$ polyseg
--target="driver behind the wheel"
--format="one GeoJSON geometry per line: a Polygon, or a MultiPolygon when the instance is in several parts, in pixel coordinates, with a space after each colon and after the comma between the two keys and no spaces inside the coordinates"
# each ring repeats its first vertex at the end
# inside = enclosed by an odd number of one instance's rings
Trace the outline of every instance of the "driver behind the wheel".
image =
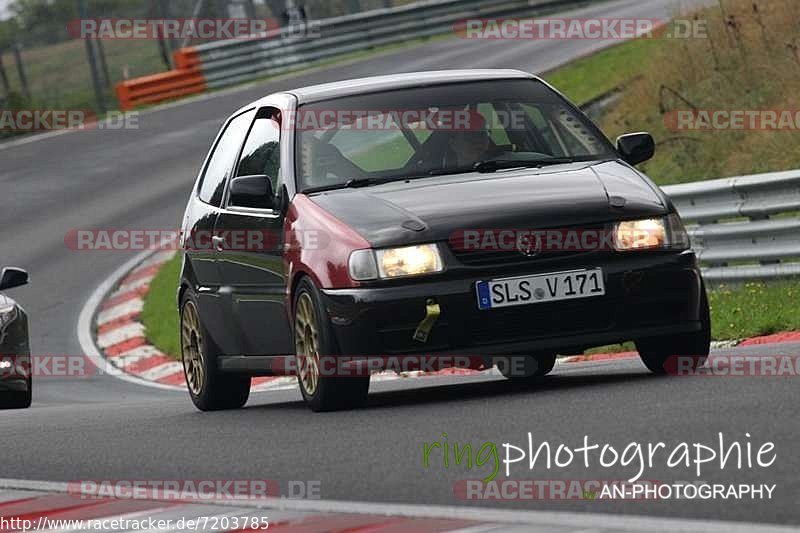
{"type": "Polygon", "coordinates": [[[486,128],[486,121],[482,115],[476,112],[471,112],[465,126],[454,129],[449,136],[447,144],[448,149],[444,156],[443,168],[466,168],[482,160],[489,158],[493,145],[489,133],[486,128]]]}

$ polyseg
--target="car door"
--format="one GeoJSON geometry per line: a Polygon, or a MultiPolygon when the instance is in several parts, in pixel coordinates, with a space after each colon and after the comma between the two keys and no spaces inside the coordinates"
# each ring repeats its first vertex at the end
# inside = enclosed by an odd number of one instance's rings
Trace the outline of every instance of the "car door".
{"type": "Polygon", "coordinates": [[[280,112],[273,108],[262,108],[258,112],[241,152],[233,177],[260,175],[268,176],[276,196],[276,209],[264,209],[232,205],[228,198],[216,221],[215,234],[226,239],[225,250],[218,255],[220,272],[226,295],[223,301],[226,312],[233,322],[233,330],[240,340],[240,351],[235,355],[286,355],[294,352],[285,300],[287,287],[286,272],[283,257],[283,232],[285,215],[277,198],[285,195],[283,171],[281,163],[281,133],[280,112]]]}
{"type": "Polygon", "coordinates": [[[216,222],[224,197],[225,185],[236,164],[239,152],[255,116],[254,109],[231,118],[223,128],[207,160],[186,212],[183,227],[183,246],[192,271],[203,323],[214,341],[224,352],[235,347],[237,340],[231,332],[230,318],[226,315],[220,290],[222,286],[217,258],[218,252],[213,233],[216,222]]]}

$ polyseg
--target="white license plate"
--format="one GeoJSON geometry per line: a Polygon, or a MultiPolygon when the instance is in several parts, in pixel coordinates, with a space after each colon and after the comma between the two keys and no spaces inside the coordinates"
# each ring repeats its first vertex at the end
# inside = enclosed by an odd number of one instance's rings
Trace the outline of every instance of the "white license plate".
{"type": "Polygon", "coordinates": [[[485,310],[532,304],[604,296],[605,292],[603,273],[601,269],[594,269],[545,274],[477,282],[478,309],[485,310]]]}

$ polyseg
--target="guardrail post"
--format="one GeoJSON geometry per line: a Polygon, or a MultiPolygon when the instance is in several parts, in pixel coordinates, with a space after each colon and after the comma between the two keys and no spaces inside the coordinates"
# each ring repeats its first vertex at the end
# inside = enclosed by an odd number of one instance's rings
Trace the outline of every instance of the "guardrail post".
{"type": "Polygon", "coordinates": [[[101,71],[102,73],[106,88],[111,89],[111,79],[106,57],[104,46],[101,39],[97,39],[95,42],[96,48],[100,62],[101,71]]]}
{"type": "Polygon", "coordinates": [[[10,86],[3,62],[2,56],[2,52],[0,52],[0,80],[2,83],[4,90],[5,100],[9,100],[10,96],[10,86]]]}
{"type": "MultiPolygon", "coordinates": [[[[94,48],[90,39],[86,38],[84,41],[94,89],[98,111],[103,116],[106,112],[106,104],[102,88],[100,83],[98,71],[94,53],[94,48]]],[[[88,19],[87,13],[86,0],[78,0],[79,17],[82,19],[88,19]]]]}
{"type": "MultiPolygon", "coordinates": [[[[758,216],[753,216],[749,217],[749,221],[762,221],[769,220],[772,218],[768,215],[762,215],[758,216]]],[[[772,265],[781,264],[780,258],[767,261],[760,261],[759,263],[763,266],[767,266],[772,265]]]]}
{"type": "Polygon", "coordinates": [[[31,100],[31,95],[27,79],[21,54],[21,46],[18,42],[12,48],[20,81],[23,93],[27,100],[31,100]]]}

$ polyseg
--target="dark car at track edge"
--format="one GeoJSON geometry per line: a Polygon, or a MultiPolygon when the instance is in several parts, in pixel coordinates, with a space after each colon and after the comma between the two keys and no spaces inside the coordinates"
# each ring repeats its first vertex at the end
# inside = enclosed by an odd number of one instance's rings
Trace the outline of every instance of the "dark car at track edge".
{"type": "Polygon", "coordinates": [[[21,409],[30,407],[32,400],[32,370],[29,343],[28,318],[23,308],[16,302],[1,292],[26,285],[28,281],[28,274],[23,270],[16,268],[9,267],[3,269],[0,278],[0,409],[21,409]]]}

